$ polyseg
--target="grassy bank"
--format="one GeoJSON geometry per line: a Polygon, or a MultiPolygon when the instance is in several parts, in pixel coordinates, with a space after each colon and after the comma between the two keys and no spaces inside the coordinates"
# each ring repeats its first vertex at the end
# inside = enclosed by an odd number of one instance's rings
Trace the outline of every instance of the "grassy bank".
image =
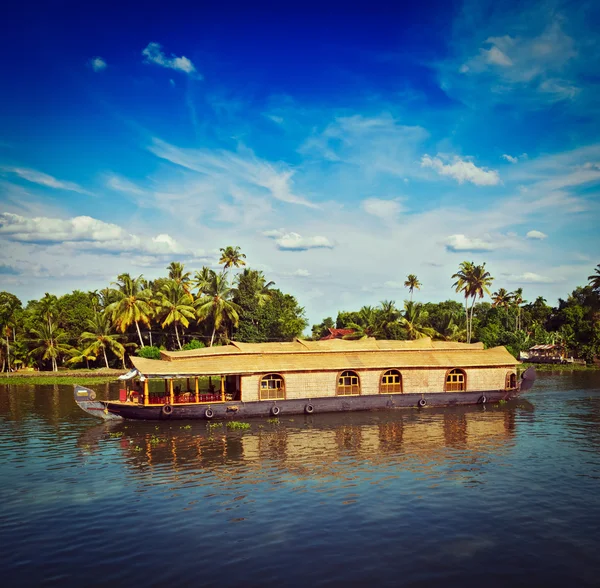
{"type": "Polygon", "coordinates": [[[529,367],[534,367],[537,372],[573,371],[587,371],[600,370],[600,365],[595,364],[591,365],[567,364],[551,364],[529,363],[523,363],[519,368],[522,372],[529,367]]]}
{"type": "Polygon", "coordinates": [[[8,374],[4,373],[0,374],[0,384],[61,384],[65,385],[76,384],[87,385],[105,383],[115,381],[119,375],[126,373],[125,370],[102,369],[100,370],[74,370],[54,372],[20,372],[8,374]]]}

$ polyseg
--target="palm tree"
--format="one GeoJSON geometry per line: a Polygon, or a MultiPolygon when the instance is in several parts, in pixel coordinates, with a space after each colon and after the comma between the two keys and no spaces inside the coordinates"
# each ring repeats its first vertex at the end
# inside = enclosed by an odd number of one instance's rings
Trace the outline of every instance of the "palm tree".
{"type": "Polygon", "coordinates": [[[50,320],[48,323],[43,322],[38,329],[32,329],[31,332],[34,338],[33,340],[38,346],[31,350],[30,355],[39,355],[43,361],[51,360],[53,371],[58,371],[57,360],[61,355],[69,353],[72,347],[63,342],[67,339],[67,335],[61,330],[50,320]]]}
{"type": "MultiPolygon", "coordinates": [[[[513,294],[509,292],[504,288],[499,288],[498,291],[492,294],[492,306],[495,307],[504,309],[506,312],[510,308],[513,301],[513,294]]],[[[508,326],[507,320],[506,318],[505,326],[508,326]]]]}
{"type": "Polygon", "coordinates": [[[451,311],[444,311],[440,316],[439,322],[437,326],[437,331],[442,338],[447,341],[459,341],[466,340],[466,329],[463,322],[458,323],[457,319],[451,311]]]}
{"type": "Polygon", "coordinates": [[[226,270],[233,266],[237,268],[245,265],[245,261],[242,261],[246,258],[246,254],[241,253],[239,246],[231,247],[233,246],[228,246],[225,248],[220,248],[221,256],[218,263],[224,265],[224,270],[226,270]]]}
{"type": "MultiPolygon", "coordinates": [[[[272,298],[273,294],[272,286],[276,283],[272,281],[267,282],[265,277],[262,271],[253,270],[248,268],[245,268],[242,273],[237,275],[235,281],[238,287],[243,282],[246,287],[253,293],[259,307],[261,307],[272,298]]],[[[239,290],[237,288],[233,290],[234,297],[238,294],[239,290]]]]}
{"type": "Polygon", "coordinates": [[[468,299],[471,295],[471,285],[475,266],[473,262],[463,261],[459,266],[458,272],[451,276],[457,281],[453,285],[456,292],[460,292],[464,293],[465,303],[466,328],[467,332],[467,343],[470,343],[470,328],[468,306],[468,299]]]}
{"type": "Polygon", "coordinates": [[[90,352],[89,353],[87,348],[82,350],[74,348],[69,353],[73,356],[65,362],[68,364],[77,364],[82,363],[84,360],[88,369],[89,369],[89,361],[95,361],[97,358],[97,356],[90,352]]]}
{"type": "Polygon", "coordinates": [[[198,294],[201,295],[205,294],[210,288],[210,286],[214,278],[215,272],[211,269],[204,265],[200,271],[196,271],[192,283],[194,288],[198,290],[198,294]]]}
{"type": "Polygon", "coordinates": [[[379,329],[384,338],[393,338],[393,335],[390,336],[390,332],[397,323],[400,316],[400,311],[396,307],[394,301],[381,301],[378,309],[379,319],[379,329]]]}
{"type": "Polygon", "coordinates": [[[404,328],[408,339],[412,340],[427,337],[433,337],[439,334],[434,329],[426,325],[428,314],[423,308],[422,304],[409,301],[405,301],[404,306],[404,311],[400,318],[401,323],[404,328]]]}
{"type": "Polygon", "coordinates": [[[516,326],[516,330],[521,330],[521,306],[527,302],[527,301],[523,299],[523,288],[517,288],[512,295],[512,301],[515,306],[517,310],[516,326]]]}
{"type": "Polygon", "coordinates": [[[471,335],[472,337],[473,323],[473,315],[475,302],[477,298],[483,298],[484,294],[491,295],[489,288],[494,278],[493,278],[489,272],[485,270],[485,262],[484,264],[475,266],[472,275],[470,287],[470,291],[472,299],[470,314],[470,323],[471,335]]]}
{"type": "Polygon", "coordinates": [[[600,293],[600,264],[598,264],[593,275],[588,276],[589,285],[591,286],[593,290],[599,293],[600,293]]]}
{"type": "Polygon", "coordinates": [[[44,297],[39,300],[37,306],[37,310],[39,317],[45,321],[49,326],[51,322],[58,320],[58,298],[54,295],[47,293],[45,293],[44,297]]]}
{"type": "Polygon", "coordinates": [[[232,301],[233,293],[224,275],[213,273],[212,279],[208,287],[201,297],[198,298],[194,304],[196,306],[198,319],[202,321],[212,317],[213,323],[213,329],[209,347],[213,346],[215,335],[223,323],[229,322],[236,328],[239,324],[239,313],[242,309],[232,301]]]}
{"type": "Polygon", "coordinates": [[[412,274],[409,274],[406,280],[403,285],[409,289],[410,296],[410,300],[412,301],[413,291],[415,289],[420,289],[421,285],[422,285],[419,281],[416,275],[412,274]]]}
{"type": "Polygon", "coordinates": [[[381,327],[377,310],[370,306],[363,306],[358,312],[355,322],[349,322],[346,327],[354,331],[343,338],[352,340],[370,337],[378,338],[381,334],[381,327]]]}
{"type": "Polygon", "coordinates": [[[123,359],[125,349],[122,344],[118,342],[118,335],[111,333],[111,322],[107,313],[96,313],[94,317],[87,321],[87,327],[91,330],[83,332],[80,337],[83,344],[88,344],[81,354],[83,356],[92,356],[97,357],[102,351],[106,367],[109,367],[106,351],[107,349],[113,352],[119,359],[123,359]]]}
{"type": "Polygon", "coordinates": [[[162,286],[158,294],[157,305],[157,315],[162,321],[161,326],[164,328],[170,325],[174,326],[177,342],[180,350],[182,347],[178,328],[178,324],[185,328],[189,327],[189,320],[196,317],[195,311],[193,305],[193,297],[184,290],[182,286],[174,281],[170,281],[162,286]]]}
{"type": "Polygon", "coordinates": [[[184,265],[179,262],[171,262],[167,268],[169,273],[168,274],[169,279],[174,281],[183,288],[185,292],[189,294],[190,292],[191,272],[184,272],[184,265]]]}
{"type": "Polygon", "coordinates": [[[118,276],[116,284],[117,288],[112,290],[113,294],[118,300],[110,304],[106,309],[107,312],[111,313],[114,325],[123,333],[133,324],[135,324],[141,346],[144,347],[144,343],[142,337],[139,325],[140,322],[150,328],[150,321],[152,314],[152,309],[150,303],[151,295],[151,291],[147,288],[147,284],[142,275],[136,278],[132,278],[129,273],[124,273],[118,276]]]}

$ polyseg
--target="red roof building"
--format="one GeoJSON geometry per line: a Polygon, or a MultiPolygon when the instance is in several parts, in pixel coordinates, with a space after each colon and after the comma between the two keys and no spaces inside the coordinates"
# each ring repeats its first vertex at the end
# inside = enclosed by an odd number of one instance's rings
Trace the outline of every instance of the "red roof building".
{"type": "Polygon", "coordinates": [[[355,332],[354,329],[345,329],[329,328],[329,334],[320,339],[323,340],[342,339],[344,336],[349,335],[355,332]]]}

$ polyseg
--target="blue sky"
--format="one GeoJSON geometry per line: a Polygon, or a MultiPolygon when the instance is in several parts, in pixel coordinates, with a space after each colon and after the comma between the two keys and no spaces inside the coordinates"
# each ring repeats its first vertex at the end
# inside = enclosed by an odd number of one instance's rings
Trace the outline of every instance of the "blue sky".
{"type": "Polygon", "coordinates": [[[600,6],[592,2],[493,3],[484,1],[401,5],[329,3],[290,7],[275,3],[258,5],[110,3],[92,7],[79,2],[11,6],[4,10],[9,29],[0,40],[0,257],[0,287],[27,299],[51,293],[103,287],[123,271],[156,278],[171,260],[183,261],[190,270],[217,263],[219,246],[240,245],[250,266],[261,269],[283,289],[296,295],[313,322],[338,310],[407,297],[402,285],[407,273],[416,273],[424,285],[417,298],[440,301],[454,296],[450,277],[462,260],[485,261],[498,287],[524,287],[527,300],[543,294],[551,304],[585,282],[599,260],[600,97],[600,6]]]}

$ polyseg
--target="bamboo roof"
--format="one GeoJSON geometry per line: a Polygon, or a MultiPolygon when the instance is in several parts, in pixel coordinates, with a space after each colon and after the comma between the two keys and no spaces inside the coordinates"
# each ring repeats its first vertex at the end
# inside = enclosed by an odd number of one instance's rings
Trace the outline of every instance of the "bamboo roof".
{"type": "Polygon", "coordinates": [[[245,374],[279,372],[335,371],[359,369],[487,367],[514,366],[519,363],[503,346],[485,350],[481,343],[471,344],[437,341],[424,338],[413,341],[378,341],[374,339],[365,339],[354,341],[336,339],[323,341],[303,341],[298,339],[292,342],[272,343],[244,343],[234,342],[225,346],[177,352],[161,351],[162,360],[153,360],[132,356],[132,362],[138,371],[147,376],[176,376],[245,374]]]}

